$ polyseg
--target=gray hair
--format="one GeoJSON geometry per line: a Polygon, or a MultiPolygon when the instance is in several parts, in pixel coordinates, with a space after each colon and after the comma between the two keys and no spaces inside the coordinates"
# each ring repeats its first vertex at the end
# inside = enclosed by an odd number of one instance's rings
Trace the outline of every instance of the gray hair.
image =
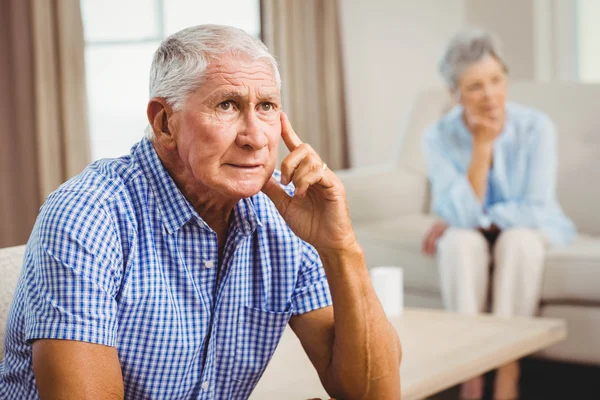
{"type": "Polygon", "coordinates": [[[498,60],[502,65],[506,73],[509,71],[503,59],[500,41],[496,36],[480,29],[474,28],[468,28],[458,33],[452,38],[447,46],[439,63],[439,71],[448,86],[452,89],[456,89],[461,75],[467,67],[488,55],[492,56],[498,60]]]}
{"type": "MultiPolygon", "coordinates": [[[[272,66],[278,87],[281,87],[281,79],[276,60],[261,41],[241,29],[220,25],[200,25],[188,28],[175,33],[164,40],[154,54],[150,70],[149,97],[163,97],[177,111],[182,110],[188,95],[197,89],[202,84],[205,72],[211,60],[216,60],[221,55],[230,54],[249,58],[253,61],[263,59],[272,66]]],[[[145,129],[145,136],[149,139],[153,139],[154,133],[150,125],[145,129]]]]}

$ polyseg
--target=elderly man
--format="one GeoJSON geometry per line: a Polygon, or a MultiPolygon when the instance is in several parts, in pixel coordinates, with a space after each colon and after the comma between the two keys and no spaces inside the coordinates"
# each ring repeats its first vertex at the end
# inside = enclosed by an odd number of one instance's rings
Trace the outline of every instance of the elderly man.
{"type": "Polygon", "coordinates": [[[27,247],[24,268],[8,322],[5,359],[0,367],[0,399],[243,399],[249,396],[267,365],[288,322],[300,340],[329,395],[342,399],[391,399],[400,397],[399,368],[401,352],[397,335],[384,314],[371,285],[361,249],[353,236],[343,185],[310,146],[301,142],[281,108],[279,76],[275,60],[260,41],[237,29],[221,26],[198,26],[175,33],[161,44],[153,59],[147,113],[150,125],[145,139],[133,147],[130,156],[97,162],[52,194],[42,208],[27,247]],[[278,172],[274,172],[278,142],[281,136],[290,151],[278,172]]]}

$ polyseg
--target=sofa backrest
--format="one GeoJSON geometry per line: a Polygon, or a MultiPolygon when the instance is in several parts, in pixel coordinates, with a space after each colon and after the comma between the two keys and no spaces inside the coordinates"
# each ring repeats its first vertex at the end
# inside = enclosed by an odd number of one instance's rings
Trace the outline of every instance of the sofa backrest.
{"type": "MultiPolygon", "coordinates": [[[[552,83],[512,82],[509,88],[509,100],[542,110],[550,116],[557,125],[559,168],[557,180],[558,198],[566,214],[573,219],[579,231],[587,234],[600,235],[600,187],[598,183],[600,175],[600,85],[573,83],[552,83]]],[[[421,147],[421,138],[426,128],[452,107],[451,100],[447,90],[439,88],[424,91],[416,98],[398,157],[398,163],[426,177],[426,170],[421,147]]]]}
{"type": "Polygon", "coordinates": [[[0,249],[0,359],[3,359],[4,341],[7,318],[9,309],[20,274],[25,248],[25,246],[13,247],[0,249]]]}

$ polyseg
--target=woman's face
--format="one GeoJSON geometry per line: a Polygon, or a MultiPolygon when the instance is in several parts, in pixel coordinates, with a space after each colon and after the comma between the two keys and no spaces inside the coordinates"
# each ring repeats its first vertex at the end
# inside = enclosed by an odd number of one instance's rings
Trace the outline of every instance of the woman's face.
{"type": "Polygon", "coordinates": [[[467,67],[460,77],[456,90],[459,97],[459,102],[464,108],[467,115],[473,115],[495,119],[503,119],[505,114],[505,110],[507,86],[506,74],[503,66],[494,56],[488,55],[467,67]]]}

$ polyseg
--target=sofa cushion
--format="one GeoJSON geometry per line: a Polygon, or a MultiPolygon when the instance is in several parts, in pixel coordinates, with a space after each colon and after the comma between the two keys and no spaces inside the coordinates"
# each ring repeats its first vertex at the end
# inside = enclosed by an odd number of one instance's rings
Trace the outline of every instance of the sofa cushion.
{"type": "Polygon", "coordinates": [[[581,234],[570,246],[551,248],[547,254],[546,259],[542,290],[542,301],[555,303],[569,301],[600,302],[600,237],[594,237],[581,234]]]}
{"type": "MultiPolygon", "coordinates": [[[[404,268],[404,283],[406,291],[421,291],[439,293],[439,277],[435,258],[422,255],[421,251],[422,239],[436,219],[434,216],[420,214],[401,217],[384,221],[354,226],[359,241],[365,252],[368,268],[384,265],[398,265],[404,268]]],[[[542,302],[561,303],[568,301],[600,302],[600,244],[600,237],[580,235],[572,245],[550,249],[547,255],[542,290],[542,302]]]]}

